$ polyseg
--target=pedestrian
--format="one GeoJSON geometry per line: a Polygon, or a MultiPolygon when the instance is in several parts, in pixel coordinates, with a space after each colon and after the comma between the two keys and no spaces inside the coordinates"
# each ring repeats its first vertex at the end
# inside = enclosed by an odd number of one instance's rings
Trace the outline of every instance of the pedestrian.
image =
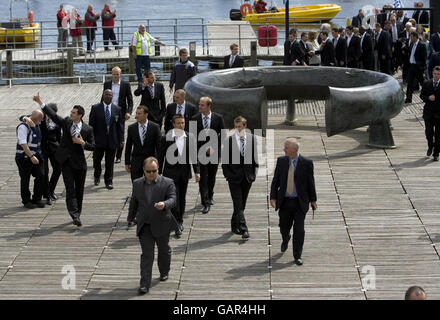
{"type": "Polygon", "coordinates": [[[380,72],[391,75],[391,68],[392,48],[390,38],[390,34],[387,30],[383,30],[380,23],[376,23],[375,27],[376,33],[376,44],[375,48],[377,51],[379,66],[380,72]]]}
{"type": "Polygon", "coordinates": [[[60,52],[64,49],[67,48],[67,37],[68,35],[66,25],[67,27],[67,23],[66,18],[67,14],[64,10],[64,4],[60,4],[60,8],[57,13],[57,22],[58,34],[58,38],[57,42],[58,52],[60,52]]]}
{"type": "Polygon", "coordinates": [[[333,46],[335,49],[335,57],[337,62],[337,66],[340,67],[346,67],[347,65],[347,42],[345,38],[341,35],[342,31],[342,28],[333,28],[332,31],[332,35],[333,37],[332,42],[333,46]]]}
{"type": "Polygon", "coordinates": [[[72,44],[74,52],[74,56],[80,56],[85,54],[84,51],[82,37],[82,27],[84,22],[83,21],[75,9],[72,10],[72,15],[69,19],[70,25],[70,34],[72,38],[72,44]]]}
{"type": "Polygon", "coordinates": [[[321,65],[324,66],[335,66],[336,64],[335,52],[334,47],[331,40],[330,40],[328,36],[330,34],[326,31],[321,31],[320,36],[321,34],[321,39],[320,49],[314,52],[315,55],[320,55],[321,59],[321,65]]]}
{"type": "Polygon", "coordinates": [[[279,226],[282,237],[281,252],[286,252],[291,237],[290,232],[293,223],[293,238],[292,243],[293,249],[294,263],[298,265],[303,265],[302,254],[305,234],[304,225],[304,220],[310,206],[313,210],[317,210],[317,199],[315,187],[313,161],[299,154],[299,144],[296,138],[289,138],[285,140],[284,149],[285,155],[278,158],[271,186],[270,197],[270,203],[272,207],[279,211],[279,226]]]}
{"type": "Polygon", "coordinates": [[[422,288],[418,286],[413,286],[408,288],[405,294],[405,300],[426,300],[427,298],[426,293],[423,288],[422,288]]]}
{"type": "Polygon", "coordinates": [[[144,73],[145,72],[151,69],[150,55],[152,55],[153,44],[157,44],[165,46],[165,44],[153,37],[147,32],[145,31],[146,29],[144,25],[140,23],[138,31],[133,34],[130,45],[132,50],[136,68],[137,79],[140,84],[142,81],[142,73],[141,69],[144,69],[144,73]]]}
{"type": "Polygon", "coordinates": [[[171,95],[173,92],[173,86],[174,90],[183,89],[187,81],[192,77],[196,75],[196,67],[192,62],[188,60],[188,50],[184,48],[179,50],[179,59],[173,67],[170,79],[170,85],[169,83],[170,89],[169,91],[171,95]]]}
{"type": "MultiPolygon", "coordinates": [[[[318,33],[315,31],[309,31],[308,36],[308,43],[307,41],[308,52],[312,51],[314,52],[319,50],[320,48],[317,38],[318,33]]],[[[309,61],[309,65],[312,66],[319,66],[321,63],[321,59],[320,55],[315,55],[313,54],[309,61]]]]}
{"type": "Polygon", "coordinates": [[[175,90],[174,97],[174,102],[167,105],[166,110],[166,114],[164,123],[165,133],[174,128],[173,120],[172,120],[175,115],[180,115],[184,116],[185,121],[185,125],[184,130],[189,132],[190,128],[189,129],[190,120],[197,114],[197,110],[195,106],[187,101],[186,100],[186,94],[183,89],[175,90]]]}
{"type": "Polygon", "coordinates": [[[110,5],[106,3],[103,8],[101,13],[102,21],[102,22],[104,49],[106,51],[111,49],[108,46],[109,39],[112,42],[115,47],[115,50],[121,49],[123,47],[119,47],[116,38],[114,31],[114,19],[116,16],[116,10],[115,8],[112,12],[110,9],[110,5]]]}
{"type": "Polygon", "coordinates": [[[169,237],[173,222],[171,210],[176,206],[176,189],[172,180],[158,174],[159,164],[157,158],[151,157],[144,160],[143,166],[144,176],[133,181],[132,201],[129,207],[129,213],[127,219],[128,226],[132,226],[137,225],[136,235],[138,236],[142,251],[140,263],[140,286],[137,292],[142,295],[148,293],[151,285],[152,277],[152,269],[154,258],[155,245],[157,245],[158,251],[158,266],[160,274],[160,281],[167,281],[171,262],[171,249],[169,245],[169,237]]]}
{"type": "Polygon", "coordinates": [[[346,35],[347,47],[347,67],[352,68],[359,68],[359,63],[361,56],[361,44],[360,46],[361,39],[353,33],[353,26],[348,26],[346,29],[347,37],[346,35]]]}
{"type": "Polygon", "coordinates": [[[89,5],[84,19],[86,31],[87,43],[87,53],[91,53],[95,51],[93,48],[93,45],[97,28],[97,19],[98,21],[101,15],[100,13],[95,14],[93,11],[93,6],[89,5]]]}
{"type": "Polygon", "coordinates": [[[45,204],[41,200],[43,195],[44,183],[44,158],[41,146],[42,137],[39,125],[43,119],[43,112],[40,110],[34,110],[30,117],[34,125],[32,126],[23,121],[17,126],[16,131],[18,141],[16,147],[15,161],[19,170],[21,197],[24,207],[31,209],[36,208],[34,207],[44,208],[45,204]],[[32,198],[29,189],[31,175],[35,177],[34,182],[33,194],[32,198]]]}
{"type": "Polygon", "coordinates": [[[63,118],[56,114],[49,106],[43,103],[38,93],[33,99],[36,102],[41,106],[43,112],[47,115],[58,125],[62,128],[63,134],[60,146],[56,153],[56,158],[61,166],[63,178],[66,190],[66,203],[68,212],[76,226],[81,227],[82,225],[80,218],[82,211],[84,188],[87,170],[87,165],[84,150],[92,151],[94,148],[93,128],[82,121],[85,111],[81,105],[75,105],[72,109],[69,117],[63,118]]]}
{"type": "Polygon", "coordinates": [[[405,103],[412,103],[412,95],[414,91],[416,91],[419,86],[423,85],[424,78],[423,77],[424,71],[426,67],[427,54],[426,51],[426,46],[419,40],[417,32],[411,32],[411,44],[408,51],[409,53],[409,62],[408,81],[406,94],[406,98],[405,103]]]}
{"type": "Polygon", "coordinates": [[[292,63],[292,51],[291,53],[294,44],[296,41],[296,33],[297,33],[296,29],[290,29],[289,32],[288,40],[285,41],[284,46],[284,52],[283,65],[288,65],[289,67],[292,63]]]}
{"type": "Polygon", "coordinates": [[[233,68],[243,67],[244,65],[244,59],[240,56],[238,54],[239,49],[238,45],[234,43],[230,45],[231,54],[224,57],[224,69],[233,68]]]}

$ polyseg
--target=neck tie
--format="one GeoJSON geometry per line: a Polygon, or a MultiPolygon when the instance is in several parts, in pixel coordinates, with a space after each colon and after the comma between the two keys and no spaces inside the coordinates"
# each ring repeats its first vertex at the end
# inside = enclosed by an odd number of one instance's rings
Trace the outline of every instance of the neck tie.
{"type": "Polygon", "coordinates": [[[434,83],[434,90],[436,90],[437,89],[439,85],[439,81],[438,81],[434,83]]]}
{"type": "Polygon", "coordinates": [[[105,118],[107,126],[108,128],[110,125],[110,113],[109,106],[106,106],[105,114],[105,118]]]}
{"type": "Polygon", "coordinates": [[[78,133],[79,129],[78,131],[78,125],[74,123],[71,128],[71,136],[73,137],[77,137],[79,132],[78,133]]]}
{"type": "Polygon", "coordinates": [[[142,127],[142,146],[144,142],[146,137],[146,130],[147,132],[146,128],[145,123],[142,127]]]}
{"type": "Polygon", "coordinates": [[[244,156],[245,146],[245,140],[242,136],[242,138],[240,138],[240,152],[242,156],[244,156]]]}
{"type": "Polygon", "coordinates": [[[152,86],[148,85],[147,87],[148,87],[149,92],[152,99],[154,98],[154,94],[152,86]]]}
{"type": "Polygon", "coordinates": [[[233,64],[235,59],[235,56],[231,55],[230,61],[229,65],[230,63],[230,67],[232,67],[233,64]]]}
{"type": "Polygon", "coordinates": [[[181,115],[182,115],[182,106],[180,105],[178,105],[178,109],[176,114],[181,115]]]}
{"type": "Polygon", "coordinates": [[[208,118],[209,117],[205,116],[204,117],[203,123],[204,129],[207,129],[208,127],[208,118]]]}
{"type": "Polygon", "coordinates": [[[287,189],[287,193],[291,195],[293,194],[294,190],[294,161],[292,160],[290,164],[289,170],[288,172],[287,189]]]}

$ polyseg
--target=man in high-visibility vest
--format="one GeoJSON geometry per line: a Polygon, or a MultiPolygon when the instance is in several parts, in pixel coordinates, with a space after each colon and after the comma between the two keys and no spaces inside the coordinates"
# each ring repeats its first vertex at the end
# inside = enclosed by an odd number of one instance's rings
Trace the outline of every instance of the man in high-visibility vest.
{"type": "Polygon", "coordinates": [[[143,80],[141,69],[142,68],[146,71],[150,69],[150,56],[152,52],[153,43],[158,44],[165,46],[165,44],[153,37],[144,30],[146,30],[145,25],[141,24],[138,31],[133,34],[131,42],[131,47],[135,61],[137,78],[139,82],[142,82],[143,80]]]}

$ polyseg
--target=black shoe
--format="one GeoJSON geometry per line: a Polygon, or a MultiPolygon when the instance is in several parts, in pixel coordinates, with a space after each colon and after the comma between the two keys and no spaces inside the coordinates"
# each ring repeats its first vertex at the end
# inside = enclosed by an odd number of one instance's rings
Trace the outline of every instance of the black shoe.
{"type": "Polygon", "coordinates": [[[52,201],[56,201],[58,198],[55,193],[52,193],[50,196],[50,197],[52,201]]]}
{"type": "Polygon", "coordinates": [[[138,290],[138,294],[141,295],[147,294],[149,292],[149,288],[145,287],[140,287],[138,290]]]}
{"type": "Polygon", "coordinates": [[[95,177],[94,180],[94,185],[97,186],[100,184],[100,178],[99,177],[95,177]]]}
{"type": "Polygon", "coordinates": [[[213,203],[215,203],[213,199],[211,199],[208,201],[211,206],[215,204],[213,203]]]}
{"type": "Polygon", "coordinates": [[[39,208],[43,208],[45,207],[45,203],[40,200],[41,201],[33,201],[33,203],[35,206],[35,207],[39,208]]]}
{"type": "Polygon", "coordinates": [[[243,231],[242,235],[242,239],[248,239],[249,238],[249,234],[248,231],[243,231]]]}
{"type": "Polygon", "coordinates": [[[299,266],[303,265],[303,262],[301,258],[297,258],[299,259],[295,259],[294,262],[295,264],[299,266]]]}
{"type": "Polygon", "coordinates": [[[434,156],[433,161],[439,161],[439,156],[434,156]]]}
{"type": "Polygon", "coordinates": [[[433,148],[431,147],[429,147],[427,151],[426,156],[428,156],[428,157],[432,155],[433,148]]]}
{"type": "Polygon", "coordinates": [[[81,227],[82,225],[82,224],[79,218],[75,218],[74,217],[73,222],[76,226],[81,227]]]}
{"type": "Polygon", "coordinates": [[[184,227],[182,223],[179,223],[179,227],[180,231],[184,231],[184,227]]]}
{"type": "Polygon", "coordinates": [[[240,235],[242,234],[241,231],[237,228],[231,228],[231,232],[235,234],[240,235]]]}
{"type": "Polygon", "coordinates": [[[121,159],[120,158],[116,158],[115,161],[115,163],[120,163],[121,161],[121,159]]]}
{"type": "Polygon", "coordinates": [[[50,195],[46,200],[46,205],[52,205],[52,201],[50,195]]]}
{"type": "Polygon", "coordinates": [[[175,238],[180,239],[182,234],[181,230],[180,229],[176,229],[175,232],[175,238]]]}
{"type": "Polygon", "coordinates": [[[406,98],[405,103],[412,103],[412,100],[408,99],[407,100],[406,98]]]}
{"type": "Polygon", "coordinates": [[[208,204],[209,205],[205,205],[202,211],[202,214],[207,214],[210,210],[210,205],[208,204]]]}
{"type": "Polygon", "coordinates": [[[34,209],[35,207],[35,206],[32,202],[28,202],[24,204],[24,207],[28,209],[34,209]]]}
{"type": "Polygon", "coordinates": [[[168,279],[168,274],[164,275],[161,275],[160,277],[160,281],[167,281],[168,279]]]}
{"type": "Polygon", "coordinates": [[[287,240],[282,242],[281,247],[281,252],[285,252],[287,250],[289,242],[291,238],[290,234],[287,240]]]}
{"type": "Polygon", "coordinates": [[[110,183],[108,184],[106,184],[106,188],[109,190],[112,190],[113,189],[113,185],[110,183]]]}

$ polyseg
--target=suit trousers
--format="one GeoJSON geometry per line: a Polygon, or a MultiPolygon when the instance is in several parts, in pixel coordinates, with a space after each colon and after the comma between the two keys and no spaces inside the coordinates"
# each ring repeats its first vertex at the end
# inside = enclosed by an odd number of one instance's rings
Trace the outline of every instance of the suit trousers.
{"type": "Polygon", "coordinates": [[[419,85],[423,85],[424,78],[423,77],[423,70],[420,69],[418,65],[414,64],[410,64],[408,74],[407,80],[407,84],[406,99],[408,100],[412,100],[412,97],[413,93],[419,85]]]}
{"type": "Polygon", "coordinates": [[[92,27],[88,28],[86,28],[87,47],[87,51],[89,51],[93,49],[93,45],[95,38],[95,29],[92,27]]]}
{"type": "Polygon", "coordinates": [[[297,259],[301,258],[303,248],[305,233],[304,225],[305,215],[302,211],[299,202],[298,198],[285,198],[282,206],[279,210],[279,226],[283,241],[287,240],[290,234],[290,230],[293,224],[293,235],[292,239],[293,253],[294,258],[297,259]]]}
{"type": "MultiPolygon", "coordinates": [[[[116,156],[117,159],[121,159],[122,155],[122,154],[124,147],[125,144],[121,146],[117,149],[116,156]]],[[[122,116],[123,129],[125,132],[125,114],[121,114],[122,116]]]]}
{"type": "Polygon", "coordinates": [[[404,83],[408,82],[407,81],[409,70],[410,64],[408,62],[404,62],[402,68],[402,78],[404,83]]]}
{"type": "Polygon", "coordinates": [[[40,201],[43,195],[44,183],[44,160],[38,157],[39,163],[38,165],[34,165],[29,158],[25,157],[16,159],[16,163],[18,167],[20,178],[20,187],[21,193],[22,203],[25,204],[31,201],[31,194],[29,190],[30,179],[32,175],[35,177],[33,189],[33,194],[32,201],[36,202],[40,201]]]}
{"type": "Polygon", "coordinates": [[[108,43],[110,39],[113,44],[115,46],[119,45],[118,44],[118,41],[117,43],[116,38],[113,28],[103,28],[103,35],[104,49],[107,50],[108,50],[108,43]]]}
{"type": "Polygon", "coordinates": [[[244,178],[240,183],[236,183],[228,181],[229,188],[231,196],[233,203],[233,207],[234,211],[231,220],[231,231],[237,230],[241,233],[248,231],[248,227],[247,227],[245,218],[244,213],[248,196],[252,183],[247,182],[244,178]]]}
{"type": "Polygon", "coordinates": [[[145,158],[143,157],[135,157],[137,158],[132,157],[131,162],[131,168],[130,172],[131,174],[131,178],[132,182],[136,179],[141,177],[144,176],[143,167],[143,162],[145,158]],[[139,165],[133,165],[134,163],[138,164],[139,162],[139,165]]]}
{"type": "Polygon", "coordinates": [[[44,163],[44,192],[45,192],[44,196],[47,198],[52,194],[53,194],[61,174],[61,166],[52,153],[48,153],[44,156],[46,156],[46,160],[44,163]],[[49,159],[51,164],[52,169],[52,173],[49,181],[49,159]]]}
{"type": "Polygon", "coordinates": [[[355,60],[351,60],[353,61],[349,61],[347,64],[347,67],[350,68],[359,68],[359,62],[355,60]]]}
{"type": "Polygon", "coordinates": [[[189,180],[188,179],[181,176],[176,179],[173,180],[176,188],[176,203],[177,205],[172,209],[171,210],[178,223],[183,223],[183,217],[185,212],[186,202],[186,197],[188,184],[189,180]]]}
{"type": "Polygon", "coordinates": [[[79,218],[82,211],[82,206],[84,190],[84,186],[86,178],[87,169],[77,169],[72,167],[69,160],[62,165],[62,173],[64,182],[66,189],[66,205],[69,213],[72,218],[79,218]]]}
{"type": "Polygon", "coordinates": [[[116,149],[101,148],[95,147],[95,150],[93,152],[93,157],[94,177],[98,179],[101,175],[102,170],[101,166],[101,162],[105,153],[105,169],[104,178],[105,184],[112,184],[113,177],[114,161],[115,156],[116,152],[116,149]]]}
{"type": "Polygon", "coordinates": [[[363,60],[362,62],[362,66],[364,70],[367,70],[374,71],[374,60],[363,60]]]}
{"type": "Polygon", "coordinates": [[[139,233],[139,240],[142,251],[140,263],[140,286],[149,288],[151,286],[152,276],[152,268],[154,260],[155,243],[158,248],[158,266],[160,275],[166,275],[169,273],[171,260],[171,249],[169,246],[169,233],[161,237],[154,237],[151,231],[151,225],[147,224],[142,227],[139,233]]]}
{"type": "Polygon", "coordinates": [[[209,163],[205,165],[200,164],[200,175],[199,188],[201,197],[201,201],[202,205],[206,205],[210,203],[208,202],[213,199],[214,189],[216,180],[216,176],[218,168],[218,164],[213,164],[209,163]]]}
{"type": "Polygon", "coordinates": [[[383,60],[381,56],[378,57],[380,72],[390,75],[391,75],[391,59],[388,58],[384,59],[383,60]]]}
{"type": "Polygon", "coordinates": [[[141,56],[137,56],[135,60],[136,71],[138,82],[142,82],[143,80],[142,72],[141,69],[145,69],[143,70],[146,71],[150,69],[150,64],[151,66],[149,55],[139,55],[141,56]]]}
{"type": "Polygon", "coordinates": [[[440,119],[433,119],[435,118],[427,120],[424,121],[425,125],[425,133],[428,145],[428,148],[432,149],[433,147],[433,156],[439,156],[440,150],[440,119]]]}

